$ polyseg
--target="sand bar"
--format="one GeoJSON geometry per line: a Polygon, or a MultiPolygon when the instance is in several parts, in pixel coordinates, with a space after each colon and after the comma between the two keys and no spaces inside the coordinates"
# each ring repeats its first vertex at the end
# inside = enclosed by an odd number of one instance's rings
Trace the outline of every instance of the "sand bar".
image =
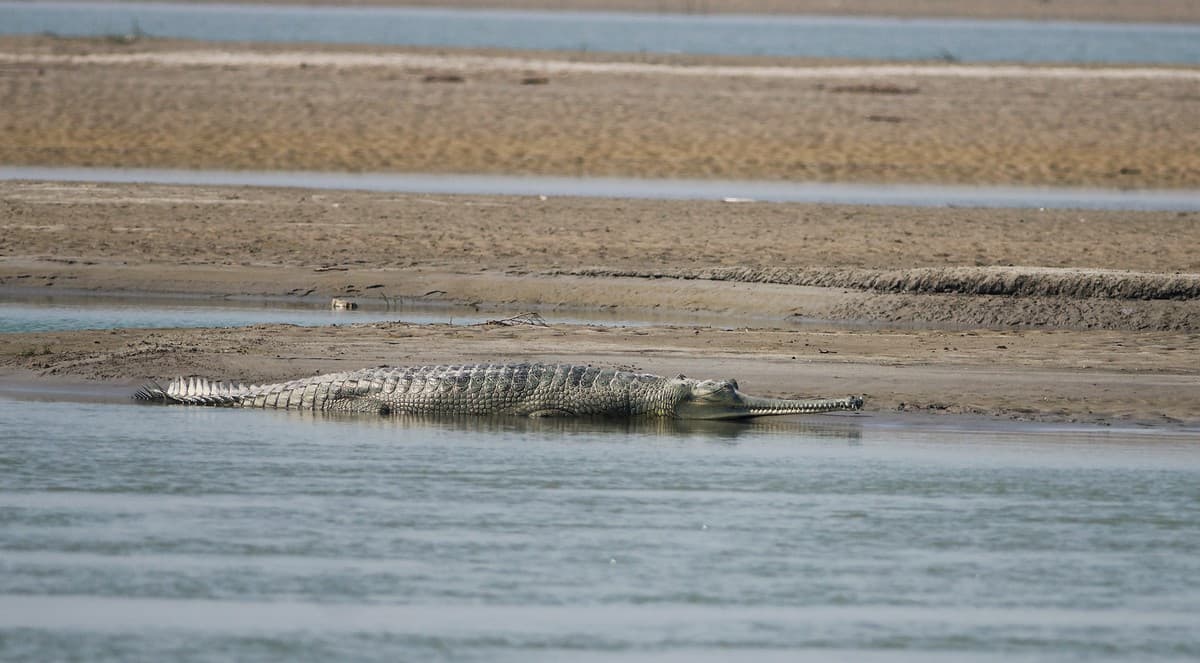
{"type": "Polygon", "coordinates": [[[0,162],[31,165],[679,178],[844,182],[1070,186],[1200,189],[1200,78],[1194,68],[1021,67],[823,63],[737,58],[655,58],[279,45],[247,45],[9,37],[0,39],[0,103],[12,110],[0,126],[0,162]]]}
{"type": "Polygon", "coordinates": [[[157,65],[173,67],[265,67],[291,69],[301,65],[340,68],[388,67],[406,69],[429,69],[470,72],[537,72],[551,74],[611,74],[795,80],[898,77],[907,78],[1106,80],[1163,80],[1200,81],[1200,69],[1167,67],[959,64],[826,64],[754,66],[750,65],[679,64],[623,61],[583,61],[532,56],[522,57],[477,55],[468,53],[416,53],[308,52],[300,50],[289,52],[235,52],[215,50],[181,50],[165,52],[59,54],[51,53],[0,53],[0,62],[46,65],[157,65]]]}
{"type": "Polygon", "coordinates": [[[0,368],[5,380],[109,380],[125,385],[182,374],[260,381],[380,364],[538,359],[595,362],[664,373],[729,375],[771,394],[867,393],[871,412],[895,414],[912,410],[1056,421],[1177,426],[1200,424],[1200,307],[1195,213],[940,209],[565,198],[422,195],[248,188],[0,182],[0,286],[26,292],[147,292],[324,299],[333,297],[474,303],[499,318],[533,308],[603,309],[607,311],[701,311],[721,315],[728,323],[711,327],[424,327],[395,323],[316,329],[276,325],[233,330],[134,330],[0,336],[0,368]],[[782,324],[798,317],[839,323],[782,324]]]}
{"type": "MultiPolygon", "coordinates": [[[[429,300],[475,304],[499,318],[533,308],[706,312],[729,321],[711,328],[417,327],[397,323],[321,329],[269,326],[235,330],[146,330],[5,335],[0,341],[3,380],[135,381],[189,374],[258,381],[385,363],[530,359],[600,362],[658,372],[735,376],[750,390],[780,395],[866,393],[873,413],[921,411],[1047,420],[1182,426],[1200,422],[1200,257],[1196,213],[944,208],[407,194],[206,186],[0,182],[0,287],[28,293],[68,291],[186,293],[197,296],[429,300]]],[[[1200,84],[1187,69],[1053,68],[1048,75],[992,68],[817,69],[872,65],[712,58],[628,57],[245,45],[26,37],[0,39],[0,162],[21,165],[525,174],[1170,188],[1200,187],[1200,84]]]]}

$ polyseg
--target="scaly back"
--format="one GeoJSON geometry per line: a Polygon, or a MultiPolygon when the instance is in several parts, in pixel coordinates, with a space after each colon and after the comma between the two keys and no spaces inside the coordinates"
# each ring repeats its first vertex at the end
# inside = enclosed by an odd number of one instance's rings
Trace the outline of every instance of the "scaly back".
{"type": "Polygon", "coordinates": [[[510,414],[528,416],[590,416],[671,415],[676,395],[663,377],[580,365],[552,364],[481,364],[367,369],[352,372],[329,374],[269,385],[246,385],[193,378],[175,378],[165,388],[149,384],[134,395],[138,399],[164,402],[205,405],[293,409],[335,412],[365,412],[452,415],[510,414]]]}

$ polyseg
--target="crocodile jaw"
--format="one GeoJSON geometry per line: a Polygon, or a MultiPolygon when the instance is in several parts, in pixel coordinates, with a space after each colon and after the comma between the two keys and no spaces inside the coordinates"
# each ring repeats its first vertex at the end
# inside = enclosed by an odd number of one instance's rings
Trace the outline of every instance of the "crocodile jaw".
{"type": "Polygon", "coordinates": [[[688,384],[689,389],[675,406],[675,417],[682,419],[740,419],[763,416],[810,414],[837,411],[854,411],[863,408],[863,399],[857,395],[839,399],[777,399],[747,395],[738,390],[736,380],[710,380],[688,384]]]}
{"type": "Polygon", "coordinates": [[[766,398],[749,396],[742,396],[749,417],[762,416],[818,413],[836,411],[857,411],[863,407],[863,398],[856,396],[850,396],[839,399],[805,399],[799,400],[766,398]]]}

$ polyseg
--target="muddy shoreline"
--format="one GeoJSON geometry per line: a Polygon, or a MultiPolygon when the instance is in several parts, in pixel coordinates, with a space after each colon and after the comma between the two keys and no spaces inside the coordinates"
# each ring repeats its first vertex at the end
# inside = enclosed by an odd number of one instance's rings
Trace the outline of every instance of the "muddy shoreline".
{"type": "Polygon", "coordinates": [[[254,382],[269,382],[369,366],[502,361],[559,361],[614,366],[663,374],[737,378],[746,389],[768,395],[796,397],[862,394],[868,399],[866,413],[897,415],[908,412],[1030,421],[1183,428],[1200,425],[1196,404],[1200,391],[1195,371],[1187,369],[1184,357],[1196,355],[1196,343],[1171,335],[1130,335],[1108,332],[964,331],[870,331],[815,327],[802,330],[742,329],[738,330],[680,327],[615,328],[561,325],[542,327],[415,325],[400,323],[371,323],[330,327],[263,325],[234,329],[124,330],[0,336],[0,381],[12,385],[37,380],[64,383],[103,381],[131,390],[140,382],[194,374],[254,382]]]}
{"type": "Polygon", "coordinates": [[[435,195],[203,186],[0,182],[0,202],[5,212],[0,243],[0,286],[212,295],[360,297],[401,300],[434,296],[445,302],[500,304],[513,307],[680,310],[764,319],[961,327],[1095,329],[1195,333],[1200,327],[1200,259],[1191,248],[1200,244],[1200,213],[946,208],[531,197],[435,195]]]}
{"type": "Polygon", "coordinates": [[[867,394],[869,412],[901,416],[908,412],[1109,425],[1190,426],[1200,422],[1200,312],[1193,288],[1200,228],[1191,214],[899,208],[818,205],[477,196],[431,196],[254,188],[0,182],[0,286],[25,292],[180,293],[206,297],[353,298],[472,303],[500,318],[530,309],[589,309],[611,312],[696,312],[720,317],[726,324],[711,326],[594,327],[586,325],[449,327],[385,323],[319,328],[267,325],[228,330],[124,330],[0,336],[0,371],[5,381],[36,379],[135,382],[183,374],[261,382],[366,366],[485,361],[568,361],[632,367],[658,373],[734,377],[768,395],[867,394]]]}

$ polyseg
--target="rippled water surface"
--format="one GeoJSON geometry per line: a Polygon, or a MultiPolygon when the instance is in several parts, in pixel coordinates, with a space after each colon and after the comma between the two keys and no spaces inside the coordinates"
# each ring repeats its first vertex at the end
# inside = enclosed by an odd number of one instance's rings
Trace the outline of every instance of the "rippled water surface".
{"type": "Polygon", "coordinates": [[[749,425],[613,424],[562,421],[321,418],[296,413],[0,399],[0,660],[586,660],[992,660],[1195,660],[1200,644],[1200,445],[1188,435],[1034,428],[900,426],[865,416],[789,418],[749,425]]]}
{"type": "Polygon", "coordinates": [[[957,60],[962,61],[1200,63],[1200,27],[1189,25],[1062,22],[714,15],[540,11],[467,10],[403,8],[130,2],[0,2],[0,33],[53,33],[65,35],[112,36],[142,32],[151,36],[223,41],[323,42],[458,47],[849,58],[884,60],[957,60]]]}

